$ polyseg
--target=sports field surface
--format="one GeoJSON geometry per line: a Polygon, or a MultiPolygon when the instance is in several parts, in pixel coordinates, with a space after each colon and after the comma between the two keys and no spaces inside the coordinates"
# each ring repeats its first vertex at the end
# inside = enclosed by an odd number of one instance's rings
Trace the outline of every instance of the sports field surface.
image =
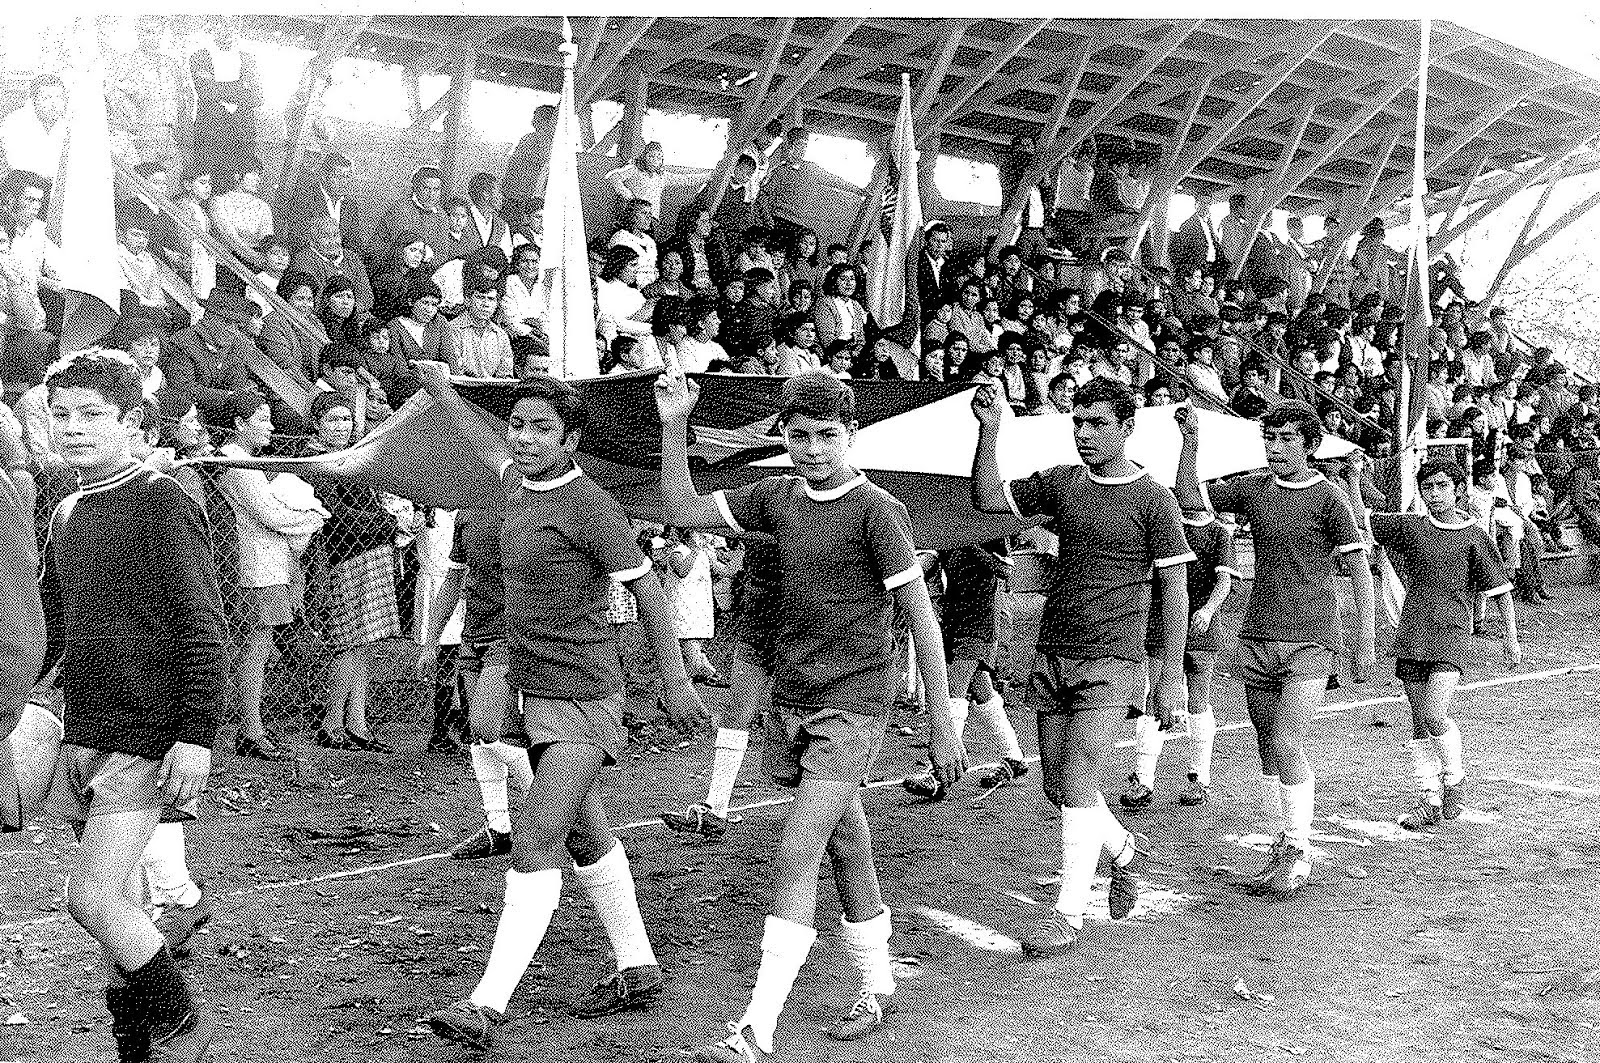
{"type": "MultiPolygon", "coordinates": [[[[929,1063],[1081,1060],[1600,1061],[1600,650],[1594,589],[1573,588],[1523,618],[1526,664],[1508,677],[1491,642],[1455,712],[1466,739],[1470,812],[1430,834],[1405,834],[1393,821],[1409,805],[1408,715],[1382,662],[1378,682],[1331,691],[1308,746],[1317,775],[1316,872],[1301,896],[1280,903],[1247,895],[1236,882],[1266,861],[1253,810],[1258,765],[1237,682],[1225,677],[1215,700],[1220,723],[1211,804],[1192,810],[1175,804],[1185,761],[1181,736],[1163,757],[1153,809],[1123,818],[1156,848],[1139,909],[1119,924],[1106,920],[1103,878],[1076,953],[1038,962],[1019,954],[1021,927],[1053,903],[1061,838],[1035,773],[986,795],[969,779],[943,805],[916,805],[897,783],[915,764],[926,729],[914,709],[897,710],[867,803],[895,933],[900,1012],[881,1036],[841,1046],[821,1032],[853,999],[853,978],[837,938],[838,906],[824,868],[818,940],[779,1027],[777,1059],[929,1063]]],[[[424,1012],[468,994],[487,957],[502,894],[504,861],[462,863],[440,858],[451,842],[482,820],[467,758],[422,757],[420,730],[397,757],[334,754],[306,746],[304,772],[219,755],[202,822],[188,829],[191,870],[204,881],[218,913],[185,966],[219,1016],[216,1061],[370,1063],[474,1058],[417,1025],[424,1012]]],[[[683,839],[653,821],[655,812],[703,798],[711,742],[646,727],[607,781],[606,799],[634,867],[642,910],[671,985],[653,1009],[593,1022],[569,1017],[566,1004],[612,970],[603,929],[571,879],[550,931],[516,997],[493,1058],[514,1061],[673,1060],[722,1035],[753,984],[782,793],[763,781],[754,742],[735,797],[744,820],[719,843],[683,839]]],[[[114,1059],[94,950],[59,901],[71,835],[48,818],[0,845],[0,1062],[73,1063],[114,1059]]],[[[1016,647],[1032,645],[1039,599],[1019,597],[1016,647]]],[[[1103,782],[1114,808],[1130,750],[1103,782]]],[[[975,764],[994,755],[968,728],[975,764]]],[[[1029,714],[1012,710],[1031,753],[1029,714]]]]}

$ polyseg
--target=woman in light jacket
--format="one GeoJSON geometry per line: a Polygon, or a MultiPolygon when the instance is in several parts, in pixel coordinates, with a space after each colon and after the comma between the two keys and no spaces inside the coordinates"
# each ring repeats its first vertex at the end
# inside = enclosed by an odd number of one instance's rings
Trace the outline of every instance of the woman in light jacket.
{"type": "MultiPolygon", "coordinates": [[[[260,470],[228,468],[217,477],[218,487],[234,511],[237,533],[240,610],[235,619],[241,633],[238,672],[241,722],[235,750],[241,755],[270,760],[287,760],[289,755],[267,736],[261,714],[265,666],[273,646],[273,629],[292,623],[303,602],[304,579],[298,559],[327,516],[311,495],[309,485],[285,473],[271,478],[260,470]],[[290,481],[296,481],[306,489],[300,493],[290,481]]],[[[222,456],[241,458],[255,456],[272,441],[273,425],[268,404],[257,392],[239,392],[229,396],[223,416],[230,440],[219,449],[222,456]]]]}
{"type": "Polygon", "coordinates": [[[866,308],[857,300],[857,272],[848,263],[831,267],[824,279],[821,298],[817,300],[812,312],[812,319],[816,326],[818,348],[825,351],[838,340],[848,340],[853,355],[865,347],[866,308]]]}

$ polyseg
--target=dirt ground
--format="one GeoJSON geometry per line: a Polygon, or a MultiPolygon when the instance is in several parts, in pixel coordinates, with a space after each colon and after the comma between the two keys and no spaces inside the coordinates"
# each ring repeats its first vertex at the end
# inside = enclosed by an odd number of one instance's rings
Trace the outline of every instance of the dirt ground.
{"type": "MultiPolygon", "coordinates": [[[[1139,911],[1120,924],[1104,919],[1104,887],[1077,952],[1047,962],[1023,959],[1014,939],[1052,900],[1060,846],[1055,816],[1033,776],[984,797],[971,782],[943,806],[916,806],[894,782],[914,764],[924,729],[911,711],[898,712],[868,800],[887,900],[895,912],[900,1014],[882,1036],[842,1046],[820,1033],[851,996],[830,881],[823,881],[819,939],[780,1026],[778,1059],[958,1063],[993,1060],[1214,1060],[1495,1061],[1600,1060],[1600,917],[1596,913],[1600,776],[1600,672],[1578,672],[1483,688],[1459,699],[1471,781],[1469,817],[1426,836],[1405,835],[1392,823],[1408,798],[1407,718],[1402,705],[1350,706],[1352,700],[1399,693],[1393,679],[1331,692],[1310,744],[1318,781],[1315,847],[1324,858],[1301,898],[1276,903],[1245,895],[1234,881],[1262,863],[1253,812],[1257,765],[1237,683],[1225,678],[1215,701],[1221,724],[1212,804],[1183,810],[1173,798],[1184,771],[1182,740],[1163,757],[1154,809],[1125,819],[1152,838],[1156,853],[1139,911]]],[[[219,1015],[215,1060],[370,1062],[472,1059],[417,1025],[420,1014],[468,993],[487,956],[502,890],[501,865],[430,859],[478,822],[477,793],[466,758],[423,757],[420,731],[397,757],[337,754],[308,747],[300,785],[285,768],[220,755],[203,822],[188,831],[192,868],[211,890],[218,915],[186,967],[219,1015]]],[[[655,1009],[588,1023],[568,1016],[566,1002],[608,972],[609,951],[596,917],[568,876],[565,902],[519,991],[496,1057],[507,1060],[672,1060],[721,1035],[753,984],[779,802],[745,810],[743,823],[719,844],[685,841],[649,821],[655,812],[703,797],[710,742],[646,730],[607,781],[607,801],[632,859],[644,914],[672,986],[655,1009]]],[[[70,840],[61,823],[44,821],[0,844],[0,1061],[30,1063],[114,1059],[90,942],[62,913],[59,899],[70,840]]],[[[1586,587],[1525,616],[1526,673],[1596,664],[1597,595],[1586,587]]],[[[778,800],[751,756],[735,799],[742,805],[778,800]]],[[[1038,603],[1019,598],[1017,646],[1031,645],[1038,603]]],[[[1502,677],[1495,643],[1479,643],[1490,658],[1471,679],[1502,677]]],[[[985,738],[968,732],[975,762],[993,758],[985,738]]],[[[1115,803],[1120,771],[1104,781],[1115,803]]]]}

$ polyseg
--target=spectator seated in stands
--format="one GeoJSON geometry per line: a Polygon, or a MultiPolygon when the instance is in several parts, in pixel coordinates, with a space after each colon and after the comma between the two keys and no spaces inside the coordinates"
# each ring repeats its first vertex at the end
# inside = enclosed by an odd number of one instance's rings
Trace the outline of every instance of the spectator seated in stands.
{"type": "Polygon", "coordinates": [[[655,300],[664,294],[686,299],[691,297],[695,292],[684,282],[685,258],[683,250],[675,244],[668,244],[660,248],[657,257],[657,276],[655,281],[641,289],[646,300],[655,300]]]}
{"type": "Polygon", "coordinates": [[[158,321],[165,330],[176,325],[176,305],[167,296],[158,272],[157,260],[150,250],[149,234],[145,227],[149,219],[142,213],[119,209],[116,216],[118,243],[118,264],[122,279],[120,312],[125,315],[141,315],[158,321]]]}
{"type": "MultiPolygon", "coordinates": [[[[259,271],[265,268],[265,262],[256,249],[275,232],[271,209],[261,196],[264,167],[254,156],[240,156],[225,162],[232,167],[222,181],[227,191],[210,199],[209,208],[215,234],[224,247],[251,269],[259,271]]],[[[229,291],[242,292],[245,286],[233,273],[225,271],[218,275],[217,282],[229,291]]]]}
{"type": "Polygon", "coordinates": [[[746,349],[756,337],[771,335],[777,331],[779,290],[778,283],[771,270],[755,267],[745,271],[745,296],[733,310],[723,332],[727,345],[735,349],[746,349]]]}
{"type": "MultiPolygon", "coordinates": [[[[258,344],[262,351],[302,389],[309,389],[315,366],[316,349],[311,339],[298,327],[290,322],[284,312],[275,310],[264,317],[258,344]]],[[[290,270],[279,280],[277,295],[288,307],[308,320],[313,319],[317,290],[316,281],[308,274],[290,270]]]]}
{"type": "Polygon", "coordinates": [[[634,286],[643,289],[654,283],[657,276],[657,245],[650,232],[654,217],[651,206],[647,201],[641,199],[630,202],[623,213],[621,227],[611,235],[608,246],[629,248],[637,254],[634,286]]]}
{"type": "Polygon", "coordinates": [[[515,378],[518,374],[509,336],[494,319],[499,307],[500,298],[498,285],[492,280],[480,277],[471,283],[465,311],[452,320],[449,326],[457,373],[465,376],[485,378],[515,378]]]}
{"type": "Polygon", "coordinates": [[[294,256],[291,268],[309,274],[317,285],[319,292],[333,277],[343,277],[348,281],[354,294],[358,312],[364,314],[373,311],[374,294],[370,277],[361,256],[350,246],[345,244],[337,223],[331,219],[322,219],[303,233],[304,245],[294,256]]]}
{"type": "Polygon", "coordinates": [[[707,372],[712,363],[717,361],[730,362],[727,350],[717,340],[722,328],[718,304],[707,298],[698,296],[688,302],[688,325],[686,337],[678,343],[679,363],[683,372],[707,372]]]}
{"type": "Polygon", "coordinates": [[[313,401],[318,394],[329,393],[338,393],[352,404],[358,400],[363,387],[379,386],[368,375],[366,361],[361,351],[336,340],[324,346],[318,354],[318,375],[313,384],[313,401]]]}
{"type": "Polygon", "coordinates": [[[389,320],[406,312],[409,305],[407,296],[412,287],[419,282],[432,282],[432,270],[426,267],[427,245],[421,235],[413,230],[395,233],[395,243],[384,251],[376,261],[380,264],[380,271],[373,281],[374,302],[373,314],[381,319],[389,320]]]}
{"type": "MultiPolygon", "coordinates": [[[[438,313],[442,299],[439,287],[432,280],[424,279],[413,283],[406,296],[407,312],[389,322],[391,357],[405,366],[404,372],[393,374],[392,384],[383,384],[386,395],[395,404],[402,403],[421,386],[411,367],[412,362],[423,360],[444,362],[456,369],[455,354],[449,329],[438,313]]],[[[374,368],[374,374],[382,383],[384,378],[374,368]]]]}
{"type": "Polygon", "coordinates": [[[649,309],[637,287],[639,255],[632,247],[617,245],[609,248],[596,285],[596,309],[600,319],[597,325],[608,340],[619,332],[642,336],[650,333],[649,309]]]}
{"type": "MultiPolygon", "coordinates": [[[[149,238],[150,250],[153,255],[180,276],[186,276],[190,266],[187,250],[188,239],[181,234],[172,218],[163,212],[153,199],[137,189],[134,194],[118,202],[117,214],[131,219],[138,218],[149,238]]],[[[171,171],[164,162],[144,162],[134,169],[160,197],[170,198],[171,171]]]]}
{"type": "Polygon", "coordinates": [[[251,320],[253,306],[241,296],[218,291],[199,303],[203,313],[199,321],[173,334],[163,346],[160,364],[167,386],[189,396],[201,411],[202,419],[211,424],[225,424],[215,418],[223,416],[230,396],[237,392],[259,390],[250,370],[250,362],[259,356],[256,346],[240,329],[251,320]]]}
{"type": "Polygon", "coordinates": [[[439,287],[442,295],[441,314],[451,320],[464,311],[468,288],[479,281],[488,280],[499,286],[500,279],[509,266],[509,261],[499,247],[490,245],[476,250],[465,256],[453,258],[434,271],[431,278],[439,287]]]}
{"type": "Polygon", "coordinates": [[[359,345],[361,325],[372,315],[362,313],[357,307],[356,294],[350,281],[345,276],[335,276],[328,280],[319,291],[314,306],[314,316],[330,339],[354,346],[359,345]]]}

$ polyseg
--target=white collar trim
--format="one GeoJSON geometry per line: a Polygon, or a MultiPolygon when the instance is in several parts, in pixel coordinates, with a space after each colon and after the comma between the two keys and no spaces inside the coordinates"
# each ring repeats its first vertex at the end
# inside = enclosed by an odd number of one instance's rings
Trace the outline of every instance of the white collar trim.
{"type": "Polygon", "coordinates": [[[867,483],[867,479],[864,474],[858,472],[856,476],[848,481],[832,489],[818,490],[802,478],[802,483],[806,496],[814,502],[829,502],[839,499],[852,490],[867,483]]]}
{"type": "Polygon", "coordinates": [[[92,484],[80,486],[79,494],[88,495],[108,491],[127,483],[145,470],[146,466],[141,462],[136,462],[123,470],[105,479],[92,484]]]}
{"type": "Polygon", "coordinates": [[[1326,481],[1326,477],[1320,472],[1314,472],[1312,476],[1305,480],[1290,482],[1274,475],[1274,481],[1279,487],[1296,490],[1307,488],[1315,484],[1326,481]]]}
{"type": "Polygon", "coordinates": [[[522,479],[522,486],[531,491],[540,492],[551,491],[573,481],[584,474],[580,467],[574,466],[569,472],[553,479],[544,481],[533,481],[526,478],[522,479]]]}
{"type": "Polygon", "coordinates": [[[1435,527],[1442,530],[1459,530],[1475,526],[1476,522],[1470,518],[1457,523],[1444,523],[1432,515],[1432,513],[1425,514],[1429,522],[1435,527]]]}
{"type": "Polygon", "coordinates": [[[1181,523],[1187,526],[1194,527],[1204,527],[1214,522],[1216,518],[1209,513],[1200,518],[1196,518],[1180,517],[1181,523]]]}
{"type": "Polygon", "coordinates": [[[1086,474],[1089,480],[1095,483],[1105,485],[1124,485],[1134,482],[1148,474],[1146,469],[1139,467],[1137,472],[1123,477],[1107,477],[1099,476],[1085,469],[1086,474]]]}

